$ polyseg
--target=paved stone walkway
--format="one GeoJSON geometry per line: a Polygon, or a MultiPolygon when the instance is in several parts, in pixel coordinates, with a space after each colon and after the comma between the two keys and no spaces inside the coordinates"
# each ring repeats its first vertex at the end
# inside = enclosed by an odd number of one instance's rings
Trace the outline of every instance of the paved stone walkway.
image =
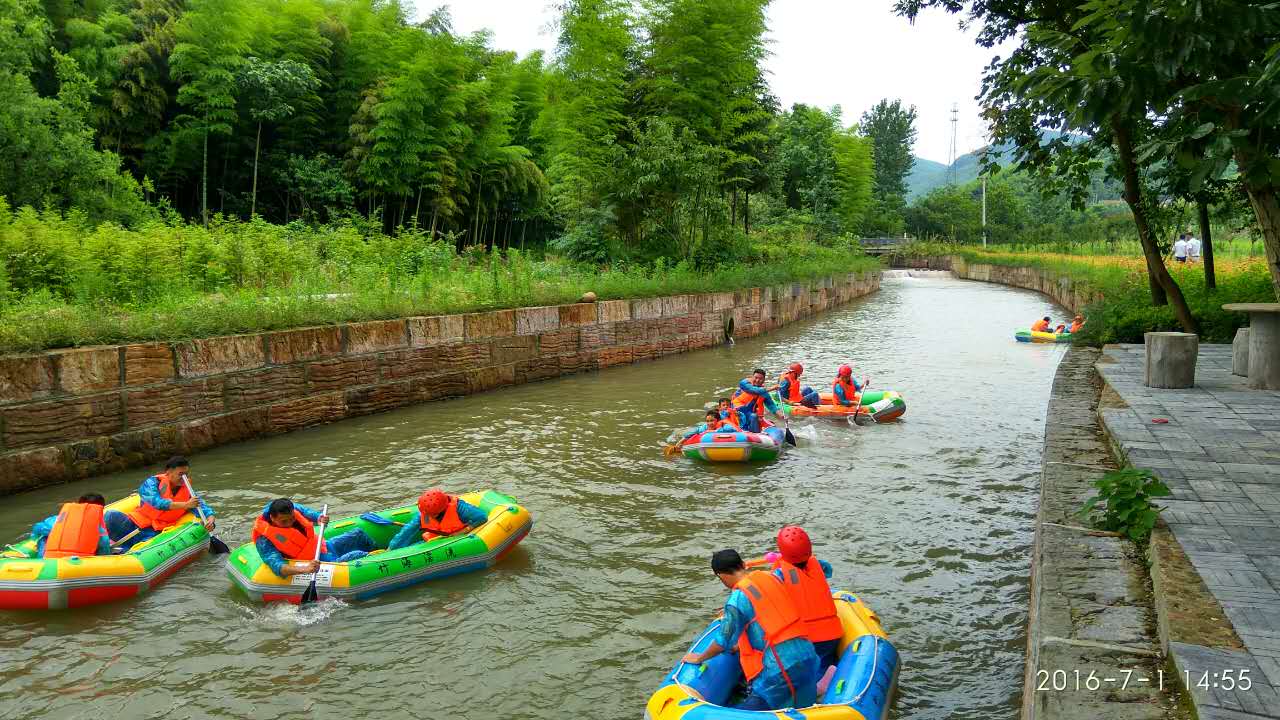
{"type": "Polygon", "coordinates": [[[1151,470],[1169,485],[1174,495],[1162,502],[1164,519],[1243,643],[1244,651],[1170,642],[1169,650],[1179,673],[1190,671],[1190,689],[1201,720],[1280,718],[1280,539],[1280,392],[1247,389],[1244,378],[1231,375],[1230,345],[1200,345],[1195,388],[1183,390],[1154,389],[1143,386],[1144,349],[1142,345],[1107,346],[1096,368],[1128,407],[1100,411],[1106,429],[1131,465],[1151,470]],[[1223,688],[1222,672],[1247,670],[1253,684],[1249,690],[1223,688]],[[1152,424],[1152,418],[1167,418],[1168,424],[1152,424]],[[1210,673],[1202,684],[1200,675],[1210,673]]]}

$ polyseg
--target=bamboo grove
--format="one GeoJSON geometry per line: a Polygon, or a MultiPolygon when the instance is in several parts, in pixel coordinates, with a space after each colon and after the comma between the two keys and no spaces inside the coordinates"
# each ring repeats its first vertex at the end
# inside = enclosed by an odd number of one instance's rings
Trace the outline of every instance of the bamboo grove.
{"type": "MultiPolygon", "coordinates": [[[[455,33],[446,7],[420,16],[398,0],[0,0],[0,194],[12,208],[27,206],[135,227],[153,221],[209,223],[211,218],[309,223],[360,222],[371,232],[417,231],[456,245],[498,248],[548,245],[577,261],[670,259],[707,267],[742,256],[749,231],[761,217],[791,216],[811,238],[866,232],[903,207],[900,186],[910,164],[876,172],[872,138],[841,125],[839,109],[779,108],[764,73],[767,0],[566,0],[559,8],[556,51],[522,56],[495,47],[488,33],[455,33]]],[[[896,140],[909,158],[912,114],[896,140]]]]}

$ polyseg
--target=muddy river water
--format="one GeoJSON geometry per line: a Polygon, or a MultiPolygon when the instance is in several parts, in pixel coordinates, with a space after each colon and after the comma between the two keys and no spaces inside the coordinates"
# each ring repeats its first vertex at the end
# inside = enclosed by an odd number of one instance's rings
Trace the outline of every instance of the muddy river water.
{"type": "MultiPolygon", "coordinates": [[[[836,571],[831,585],[856,591],[878,612],[903,659],[895,718],[1014,719],[1021,688],[1029,566],[1045,408],[1062,347],[1015,345],[1011,333],[1038,316],[1064,312],[1039,295],[992,285],[891,272],[879,293],[820,317],[737,345],[426,405],[205,452],[193,458],[192,478],[218,510],[218,534],[233,545],[247,540],[253,514],[282,493],[340,516],[407,503],[429,484],[455,491],[492,487],[516,497],[534,514],[534,531],[495,569],[402,590],[362,604],[327,601],[306,608],[257,606],[231,587],[220,559],[206,556],[142,598],[78,612],[0,613],[0,718],[463,718],[639,718],[650,692],[725,597],[707,564],[711,551],[724,547],[763,552],[782,523],[803,524],[836,571]],[[663,458],[660,446],[673,427],[697,423],[700,407],[758,365],[776,372],[797,358],[806,364],[805,380],[826,386],[840,363],[850,362],[877,387],[903,391],[909,409],[900,423],[865,427],[827,421],[796,423],[800,446],[769,466],[711,466],[663,458]]],[[[0,499],[0,541],[11,542],[68,498],[92,489],[114,498],[131,491],[147,473],[142,469],[0,499]]]]}

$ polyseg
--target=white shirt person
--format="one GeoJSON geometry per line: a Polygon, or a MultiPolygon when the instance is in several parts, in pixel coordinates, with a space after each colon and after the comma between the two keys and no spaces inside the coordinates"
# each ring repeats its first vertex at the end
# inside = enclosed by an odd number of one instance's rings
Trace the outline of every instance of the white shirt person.
{"type": "Polygon", "coordinates": [[[1191,235],[1187,242],[1187,254],[1190,262],[1197,262],[1200,258],[1202,246],[1200,240],[1193,235],[1191,235]]]}
{"type": "Polygon", "coordinates": [[[1173,244],[1173,256],[1176,261],[1185,263],[1186,261],[1188,250],[1188,244],[1185,238],[1184,234],[1173,244]]]}

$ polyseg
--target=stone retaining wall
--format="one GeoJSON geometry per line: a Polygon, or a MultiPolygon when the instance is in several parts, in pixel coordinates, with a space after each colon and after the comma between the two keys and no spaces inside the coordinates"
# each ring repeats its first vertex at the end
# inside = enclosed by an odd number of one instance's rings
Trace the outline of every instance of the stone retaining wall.
{"type": "Polygon", "coordinates": [[[813,282],[712,294],[685,295],[357,323],[185,341],[60,350],[31,355],[0,357],[0,495],[151,463],[164,457],[410,405],[714,346],[723,342],[728,326],[736,337],[749,337],[823,311],[879,289],[880,273],[838,275],[813,282]]]}
{"type": "Polygon", "coordinates": [[[1090,303],[1101,299],[1101,294],[1085,287],[1067,276],[1036,268],[970,263],[960,256],[942,256],[938,257],[906,258],[896,257],[892,259],[892,267],[951,270],[957,278],[994,283],[1038,291],[1048,296],[1074,313],[1079,313],[1090,303]]]}

